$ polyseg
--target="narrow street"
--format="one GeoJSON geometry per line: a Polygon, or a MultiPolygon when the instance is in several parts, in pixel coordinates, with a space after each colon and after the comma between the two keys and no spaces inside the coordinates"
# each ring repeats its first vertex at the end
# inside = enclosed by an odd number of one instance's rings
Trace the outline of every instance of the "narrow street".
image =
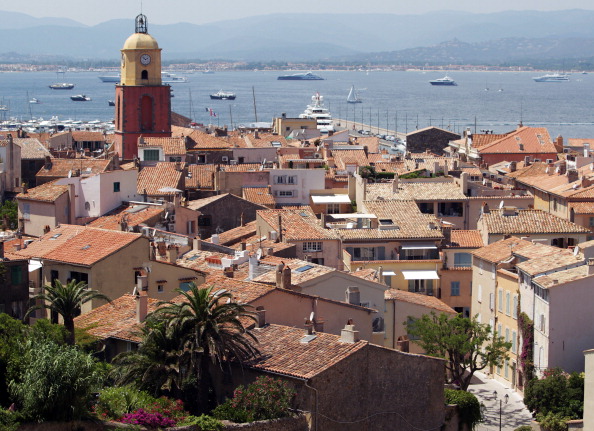
{"type": "Polygon", "coordinates": [[[532,418],[531,414],[524,405],[521,394],[507,388],[500,383],[492,379],[486,377],[483,373],[477,372],[474,376],[471,384],[469,388],[469,392],[473,393],[484,406],[483,412],[484,418],[484,422],[478,425],[476,431],[499,431],[497,430],[512,431],[522,425],[529,425],[532,418]],[[505,400],[505,395],[509,396],[506,404],[505,400]]]}

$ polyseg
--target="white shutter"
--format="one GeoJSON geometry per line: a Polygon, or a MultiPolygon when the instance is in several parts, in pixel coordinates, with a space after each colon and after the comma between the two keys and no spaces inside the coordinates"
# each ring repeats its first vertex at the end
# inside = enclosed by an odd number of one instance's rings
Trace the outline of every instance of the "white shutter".
{"type": "Polygon", "coordinates": [[[489,296],[489,306],[491,311],[495,310],[494,309],[494,293],[490,293],[489,296]]]}

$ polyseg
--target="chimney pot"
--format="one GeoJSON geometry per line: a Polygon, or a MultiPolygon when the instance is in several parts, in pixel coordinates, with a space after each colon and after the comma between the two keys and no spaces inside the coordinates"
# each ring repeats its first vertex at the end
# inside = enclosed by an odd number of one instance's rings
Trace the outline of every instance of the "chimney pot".
{"type": "Polygon", "coordinates": [[[148,312],[148,295],[147,291],[141,290],[136,295],[136,315],[138,323],[142,322],[146,319],[148,312]]]}
{"type": "Polygon", "coordinates": [[[351,319],[349,319],[350,324],[345,325],[345,327],[341,330],[341,334],[340,341],[344,343],[348,343],[352,344],[358,342],[360,339],[359,335],[359,331],[355,330],[355,325],[353,324],[351,319]]]}

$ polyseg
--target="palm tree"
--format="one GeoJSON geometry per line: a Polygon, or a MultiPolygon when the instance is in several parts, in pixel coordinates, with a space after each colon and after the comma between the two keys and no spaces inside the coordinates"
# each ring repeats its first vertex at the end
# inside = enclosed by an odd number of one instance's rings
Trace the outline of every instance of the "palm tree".
{"type": "Polygon", "coordinates": [[[245,319],[256,321],[255,313],[247,310],[248,305],[233,302],[231,293],[224,290],[214,291],[214,286],[200,289],[193,283],[189,283],[189,291],[177,290],[184,297],[182,302],[161,302],[158,309],[153,313],[154,317],[167,323],[168,328],[174,329],[180,336],[179,350],[188,352],[184,366],[198,376],[198,402],[202,411],[209,411],[213,400],[211,396],[214,392],[210,371],[210,363],[222,366],[227,361],[233,360],[243,362],[255,356],[259,353],[253,342],[257,342],[256,337],[245,329],[244,323],[245,319]]]}
{"type": "Polygon", "coordinates": [[[164,394],[178,398],[182,397],[181,393],[186,379],[186,374],[189,352],[179,348],[180,344],[180,335],[175,328],[168,327],[165,322],[152,318],[148,318],[137,334],[143,338],[138,350],[120,353],[113,360],[114,367],[110,374],[117,385],[135,384],[141,390],[145,390],[156,396],[164,394]]]}
{"type": "Polygon", "coordinates": [[[107,296],[102,293],[95,290],[89,290],[86,283],[73,280],[64,285],[57,279],[52,284],[43,286],[44,292],[32,297],[35,302],[39,301],[42,303],[30,307],[25,317],[34,311],[40,309],[47,309],[62,316],[65,328],[68,333],[66,341],[68,345],[74,345],[75,341],[74,324],[74,318],[80,314],[80,310],[82,305],[94,299],[102,299],[107,301],[111,301],[107,296]]]}

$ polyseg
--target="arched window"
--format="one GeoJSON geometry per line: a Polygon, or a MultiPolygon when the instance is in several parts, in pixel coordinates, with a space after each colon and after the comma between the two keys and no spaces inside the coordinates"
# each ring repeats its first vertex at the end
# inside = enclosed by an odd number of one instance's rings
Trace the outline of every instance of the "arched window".
{"type": "Polygon", "coordinates": [[[143,70],[141,73],[141,79],[144,80],[148,80],[148,72],[147,70],[143,70]]]}

